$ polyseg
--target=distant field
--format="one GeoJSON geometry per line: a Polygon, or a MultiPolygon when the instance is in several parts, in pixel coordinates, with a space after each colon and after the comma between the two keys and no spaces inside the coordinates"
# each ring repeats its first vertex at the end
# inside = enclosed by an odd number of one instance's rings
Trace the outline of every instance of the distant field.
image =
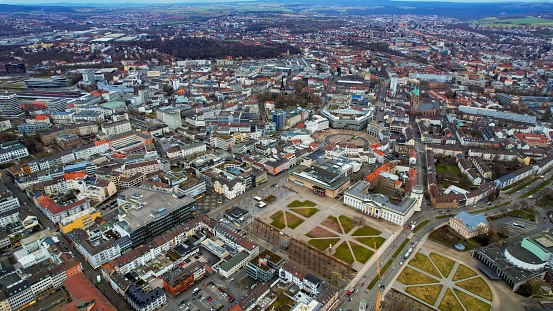
{"type": "Polygon", "coordinates": [[[174,25],[179,24],[190,23],[197,22],[194,20],[176,20],[174,21],[168,21],[163,24],[168,25],[174,25]]]}
{"type": "Polygon", "coordinates": [[[553,19],[547,19],[536,17],[531,17],[508,19],[499,19],[492,17],[493,18],[488,18],[476,20],[473,21],[474,24],[479,24],[491,27],[510,27],[525,26],[529,25],[534,26],[553,26],[553,19]]]}

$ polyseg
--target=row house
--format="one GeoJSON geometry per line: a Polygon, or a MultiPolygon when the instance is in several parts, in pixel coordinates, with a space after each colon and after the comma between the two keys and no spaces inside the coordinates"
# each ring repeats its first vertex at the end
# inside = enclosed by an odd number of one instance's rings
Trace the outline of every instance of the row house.
{"type": "Polygon", "coordinates": [[[56,138],[61,134],[73,134],[79,136],[86,136],[95,134],[99,132],[98,124],[94,123],[83,123],[79,124],[70,124],[63,126],[59,126],[51,129],[46,132],[40,134],[40,139],[45,145],[49,145],[55,142],[56,138]]]}
{"type": "Polygon", "coordinates": [[[19,199],[5,186],[3,182],[0,181],[0,213],[4,213],[15,209],[19,207],[20,205],[19,199]]]}
{"type": "Polygon", "coordinates": [[[473,156],[479,157],[486,161],[497,161],[508,162],[516,160],[516,153],[506,150],[503,151],[501,150],[476,149],[472,148],[468,151],[468,157],[475,157],[473,156]]]}
{"type": "Polygon", "coordinates": [[[489,167],[482,159],[483,158],[476,156],[474,156],[470,158],[472,162],[477,171],[486,179],[491,179],[493,175],[493,172],[489,167]]]}
{"type": "Polygon", "coordinates": [[[96,269],[104,264],[120,257],[122,252],[121,247],[117,240],[111,239],[104,240],[104,237],[99,233],[87,231],[80,229],[75,229],[68,233],[68,235],[73,242],[74,247],[80,252],[92,268],[96,269]]]}
{"type": "Polygon", "coordinates": [[[50,169],[80,160],[87,160],[95,155],[104,153],[109,150],[109,145],[107,141],[96,141],[96,142],[70,150],[59,153],[27,163],[22,168],[25,173],[30,174],[50,169]]]}
{"type": "Polygon", "coordinates": [[[29,156],[29,153],[27,147],[21,144],[15,144],[17,145],[13,145],[6,147],[2,147],[0,150],[0,164],[8,163],[12,163],[22,158],[29,156]]]}
{"type": "Polygon", "coordinates": [[[245,251],[249,256],[248,262],[250,260],[259,254],[259,245],[247,238],[242,236],[233,230],[229,228],[222,224],[218,223],[213,226],[213,230],[215,234],[218,238],[222,240],[228,245],[240,251],[245,251]]]}
{"type": "Polygon", "coordinates": [[[425,150],[432,150],[434,153],[436,155],[456,157],[460,154],[464,154],[464,150],[463,148],[452,145],[444,145],[428,144],[430,145],[425,145],[425,150]]]}
{"type": "Polygon", "coordinates": [[[109,136],[113,136],[125,133],[131,131],[132,131],[132,127],[129,121],[127,120],[121,120],[114,122],[106,123],[102,125],[102,132],[107,135],[109,136]]]}
{"type": "MultiPolygon", "coordinates": [[[[163,235],[158,237],[146,245],[141,246],[110,262],[109,266],[119,273],[123,275],[141,266],[176,247],[184,243],[198,231],[207,228],[209,220],[206,216],[202,216],[190,221],[181,226],[179,226],[163,235]]],[[[190,256],[199,250],[192,251],[186,256],[190,256]]]]}
{"type": "Polygon", "coordinates": [[[534,173],[533,167],[529,166],[525,166],[513,172],[507,174],[498,178],[494,181],[497,187],[501,189],[506,187],[518,181],[530,176],[534,175],[535,171],[534,173]]]}
{"type": "Polygon", "coordinates": [[[146,161],[128,164],[125,164],[122,170],[122,177],[130,177],[138,173],[141,173],[145,175],[161,170],[165,170],[165,165],[159,160],[149,160],[151,161],[146,161]]]}

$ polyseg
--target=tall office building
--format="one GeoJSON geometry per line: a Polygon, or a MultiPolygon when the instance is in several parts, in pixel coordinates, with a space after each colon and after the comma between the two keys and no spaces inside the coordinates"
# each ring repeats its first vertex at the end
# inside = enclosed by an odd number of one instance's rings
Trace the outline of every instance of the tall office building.
{"type": "Polygon", "coordinates": [[[9,92],[0,93],[0,115],[5,118],[10,119],[14,119],[21,118],[25,115],[19,104],[19,100],[18,99],[17,94],[9,92]]]}
{"type": "Polygon", "coordinates": [[[119,221],[114,225],[114,229],[118,231],[121,236],[129,236],[133,248],[148,242],[181,224],[191,220],[196,212],[197,206],[196,201],[190,197],[186,197],[179,199],[167,193],[153,190],[137,188],[131,188],[121,191],[117,200],[119,211],[118,217],[119,221]]]}
{"type": "Polygon", "coordinates": [[[272,112],[272,121],[275,122],[277,131],[280,130],[285,127],[286,123],[286,112],[282,110],[277,110],[272,112]]]}
{"type": "Polygon", "coordinates": [[[48,106],[48,111],[52,112],[56,112],[65,111],[65,109],[69,108],[69,105],[67,103],[67,99],[63,98],[57,98],[55,99],[49,99],[46,103],[47,108],[48,106]]]}
{"type": "Polygon", "coordinates": [[[395,97],[397,90],[398,76],[396,74],[392,74],[390,80],[390,90],[392,91],[392,95],[394,95],[395,97]]]}

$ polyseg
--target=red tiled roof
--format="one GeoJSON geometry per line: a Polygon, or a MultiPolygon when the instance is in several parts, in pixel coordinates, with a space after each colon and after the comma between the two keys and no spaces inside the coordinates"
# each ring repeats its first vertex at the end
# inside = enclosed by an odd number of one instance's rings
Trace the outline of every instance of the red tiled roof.
{"type": "Polygon", "coordinates": [[[79,309],[75,305],[82,300],[89,302],[93,300],[95,301],[94,305],[90,310],[117,311],[117,310],[99,290],[95,287],[93,283],[88,280],[81,272],[63,281],[63,284],[73,298],[73,302],[66,305],[61,308],[62,311],[75,311],[79,309]]]}
{"type": "Polygon", "coordinates": [[[84,179],[88,176],[87,175],[85,171],[79,171],[75,172],[72,172],[64,173],[64,179],[67,180],[71,180],[84,179]]]}
{"type": "Polygon", "coordinates": [[[87,199],[84,199],[68,204],[64,206],[59,206],[53,199],[48,196],[42,196],[38,197],[37,201],[41,207],[49,210],[51,214],[56,214],[61,212],[72,208],[85,203],[87,199]]]}

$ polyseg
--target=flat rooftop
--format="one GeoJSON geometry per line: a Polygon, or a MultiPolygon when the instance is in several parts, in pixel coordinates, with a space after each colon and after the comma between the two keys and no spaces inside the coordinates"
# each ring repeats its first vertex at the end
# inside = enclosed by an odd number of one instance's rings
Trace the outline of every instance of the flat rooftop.
{"type": "Polygon", "coordinates": [[[126,197],[127,201],[131,203],[134,201],[141,205],[142,207],[135,209],[128,209],[126,213],[121,209],[119,210],[120,216],[124,215],[124,217],[119,219],[126,221],[132,229],[137,229],[155,220],[153,215],[157,215],[157,219],[171,213],[187,205],[195,202],[193,198],[188,197],[184,197],[180,199],[174,197],[170,194],[164,192],[153,190],[132,187],[128,189],[123,190],[120,194],[121,197],[126,197]]]}
{"type": "MultiPolygon", "coordinates": [[[[493,247],[489,247],[478,249],[477,251],[483,254],[492,259],[499,268],[505,273],[518,282],[528,279],[542,272],[544,270],[534,271],[530,271],[522,269],[514,265],[507,261],[504,255],[505,251],[505,247],[491,246],[493,247]]],[[[517,250],[509,249],[509,251],[512,255],[512,253],[522,252],[521,250],[517,250]]]]}
{"type": "Polygon", "coordinates": [[[371,203],[386,209],[402,214],[406,214],[410,207],[415,203],[414,199],[408,197],[403,199],[398,205],[394,204],[389,201],[389,198],[381,194],[368,192],[369,183],[365,181],[360,181],[352,187],[346,191],[346,194],[356,197],[360,199],[366,203],[371,203]]]}

